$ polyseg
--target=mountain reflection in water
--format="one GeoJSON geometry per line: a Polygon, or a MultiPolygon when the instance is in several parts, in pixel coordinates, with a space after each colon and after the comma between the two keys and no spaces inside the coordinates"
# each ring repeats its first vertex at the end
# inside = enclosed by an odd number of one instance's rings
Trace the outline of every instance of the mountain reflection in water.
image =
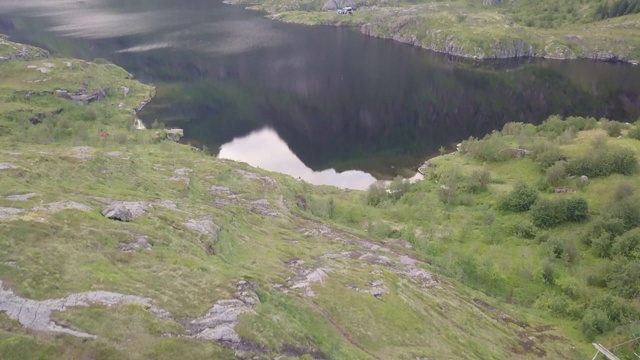
{"type": "Polygon", "coordinates": [[[346,171],[338,174],[333,168],[317,172],[310,169],[298,158],[291,151],[284,141],[282,141],[274,130],[268,128],[264,128],[241,138],[235,139],[221,146],[218,157],[248,163],[254,166],[291,175],[314,184],[331,185],[344,188],[364,189],[376,180],[373,176],[361,171],[346,171]]]}

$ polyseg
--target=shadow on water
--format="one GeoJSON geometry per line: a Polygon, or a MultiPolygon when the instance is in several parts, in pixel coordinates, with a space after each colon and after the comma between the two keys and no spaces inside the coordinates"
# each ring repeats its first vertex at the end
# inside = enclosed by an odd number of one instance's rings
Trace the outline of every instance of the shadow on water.
{"type": "Polygon", "coordinates": [[[16,0],[5,0],[0,6],[0,32],[9,33],[15,40],[44,45],[59,53],[91,59],[101,56],[124,67],[140,79],[157,85],[157,97],[138,114],[148,123],[156,121],[183,128],[189,139],[227,156],[259,166],[258,159],[272,151],[275,159],[290,159],[281,152],[286,147],[300,162],[285,169],[288,160],[275,165],[263,165],[271,170],[300,174],[310,181],[352,187],[365,187],[360,185],[344,185],[344,180],[325,180],[341,176],[335,172],[313,178],[311,174],[334,168],[337,172],[357,170],[385,180],[398,175],[411,176],[418,165],[442,146],[448,146],[470,136],[481,136],[511,121],[538,123],[551,114],[603,117],[632,122],[640,117],[640,69],[629,65],[573,61],[528,60],[476,63],[429,52],[390,41],[364,37],[355,29],[295,26],[266,20],[256,13],[208,0],[177,2],[170,0],[144,1],[88,0],[84,3],[35,0],[28,5],[16,0]],[[57,7],[51,16],[43,4],[57,7]]]}

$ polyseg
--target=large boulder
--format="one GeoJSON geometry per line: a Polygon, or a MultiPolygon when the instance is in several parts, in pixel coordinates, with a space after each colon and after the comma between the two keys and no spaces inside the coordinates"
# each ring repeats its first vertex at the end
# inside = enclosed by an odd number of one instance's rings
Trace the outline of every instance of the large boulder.
{"type": "Polygon", "coordinates": [[[330,0],[326,2],[322,8],[323,11],[330,11],[335,10],[349,6],[352,7],[354,6],[352,1],[350,0],[330,0]]]}
{"type": "Polygon", "coordinates": [[[116,204],[118,203],[109,205],[106,209],[101,212],[102,215],[110,219],[115,220],[127,222],[133,220],[133,215],[131,211],[123,204],[116,204]]]}

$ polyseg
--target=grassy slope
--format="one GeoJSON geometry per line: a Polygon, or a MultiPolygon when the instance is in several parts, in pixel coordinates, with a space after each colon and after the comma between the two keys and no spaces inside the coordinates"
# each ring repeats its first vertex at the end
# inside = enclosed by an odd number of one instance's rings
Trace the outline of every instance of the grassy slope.
{"type": "Polygon", "coordinates": [[[439,1],[435,0],[411,1],[352,1],[359,9],[351,16],[338,15],[334,11],[322,12],[323,0],[294,1],[290,0],[236,0],[230,2],[249,5],[253,8],[268,12],[273,18],[289,22],[309,24],[360,26],[364,33],[374,36],[390,38],[440,52],[469,57],[484,58],[526,56],[554,58],[614,58],[639,61],[640,57],[640,14],[630,15],[595,22],[594,16],[597,6],[603,1],[569,1],[561,2],[541,0],[533,1],[507,1],[498,5],[485,6],[478,0],[439,1]]]}
{"type": "MultiPolygon", "coordinates": [[[[129,74],[116,66],[71,60],[38,58],[0,62],[3,81],[0,85],[0,163],[11,164],[11,168],[0,171],[0,206],[25,210],[16,217],[0,219],[0,279],[21,297],[42,300],[84,291],[107,290],[153,298],[155,305],[173,312],[173,319],[159,320],[137,305],[81,307],[54,314],[54,319],[99,336],[97,340],[84,341],[69,336],[23,330],[17,322],[0,313],[0,351],[3,359],[44,358],[140,359],[145,358],[234,358],[233,351],[215,342],[199,341],[179,336],[185,331],[177,319],[200,316],[217,300],[231,298],[235,282],[244,279],[254,281],[261,303],[255,307],[256,315],[244,315],[236,329],[244,339],[270,352],[254,354],[260,358],[270,358],[293,349],[304,359],[313,351],[329,359],[396,359],[439,356],[506,359],[515,358],[584,358],[590,347],[577,336],[570,321],[554,319],[544,312],[499,303],[442,275],[438,287],[424,288],[414,279],[369,262],[344,258],[328,259],[322,255],[367,249],[305,232],[320,225],[310,219],[325,217],[335,235],[343,227],[367,237],[367,231],[357,230],[367,217],[376,218],[378,210],[363,206],[364,193],[307,185],[284,175],[268,174],[276,183],[243,177],[237,169],[263,173],[237,163],[216,159],[182,145],[162,140],[162,131],[134,131],[132,109],[151,95],[153,89],[129,79],[129,74]],[[143,216],[129,223],[109,221],[99,214],[105,205],[96,197],[153,202],[169,200],[177,204],[177,211],[153,205],[143,216]],[[300,290],[281,292],[273,288],[295,274],[286,264],[299,258],[311,266],[328,267],[329,275],[323,282],[312,284],[316,297],[305,297],[300,290]],[[286,216],[278,218],[256,214],[241,204],[218,205],[209,187],[226,186],[247,200],[266,199],[286,216]],[[106,100],[84,105],[57,97],[55,89],[89,89],[111,88],[106,100]],[[209,239],[184,227],[183,221],[208,217],[222,228],[212,256],[207,248],[209,239]],[[133,233],[147,236],[154,249],[122,254],[117,244],[133,241],[133,233]],[[52,212],[37,207],[65,199],[88,205],[92,211],[68,210],[52,212]],[[346,288],[346,284],[365,289],[372,280],[383,280],[389,292],[381,299],[346,288]],[[304,213],[295,206],[295,195],[305,195],[310,209],[304,213]],[[9,201],[6,196],[34,192],[37,196],[25,201],[9,201]],[[187,180],[172,180],[177,169],[190,169],[187,180]],[[87,159],[79,159],[77,146],[89,146],[87,159]],[[53,65],[46,74],[28,66],[43,67],[45,62],[53,65]],[[100,130],[112,133],[107,139],[98,137],[100,130]],[[118,86],[130,88],[126,98],[118,86]],[[35,117],[43,122],[35,126],[29,120],[35,117]]],[[[417,255],[413,250],[395,248],[395,254],[384,253],[395,262],[399,254],[417,255]]],[[[386,238],[376,231],[368,231],[374,243],[386,238]]],[[[1,45],[20,50],[20,46],[3,40],[1,45]]],[[[434,224],[431,214],[415,214],[434,224]]]]}

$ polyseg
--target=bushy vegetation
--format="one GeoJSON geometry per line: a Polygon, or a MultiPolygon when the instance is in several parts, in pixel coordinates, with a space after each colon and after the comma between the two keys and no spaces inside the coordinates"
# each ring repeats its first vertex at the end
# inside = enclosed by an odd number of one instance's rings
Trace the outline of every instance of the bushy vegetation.
{"type": "Polygon", "coordinates": [[[531,214],[534,225],[541,228],[552,228],[567,221],[574,222],[578,222],[586,220],[588,216],[588,204],[586,200],[582,198],[559,198],[555,199],[543,198],[539,198],[531,208],[531,214]]]}
{"type": "Polygon", "coordinates": [[[520,212],[528,211],[537,200],[539,195],[538,191],[525,183],[517,183],[509,194],[501,198],[498,205],[500,209],[509,211],[520,212]]]}
{"type": "Polygon", "coordinates": [[[593,177],[607,176],[613,174],[620,174],[627,175],[634,174],[637,170],[638,165],[636,152],[626,147],[608,145],[602,146],[593,146],[590,151],[579,157],[571,159],[566,163],[566,169],[569,174],[581,176],[582,175],[593,177]]]}

